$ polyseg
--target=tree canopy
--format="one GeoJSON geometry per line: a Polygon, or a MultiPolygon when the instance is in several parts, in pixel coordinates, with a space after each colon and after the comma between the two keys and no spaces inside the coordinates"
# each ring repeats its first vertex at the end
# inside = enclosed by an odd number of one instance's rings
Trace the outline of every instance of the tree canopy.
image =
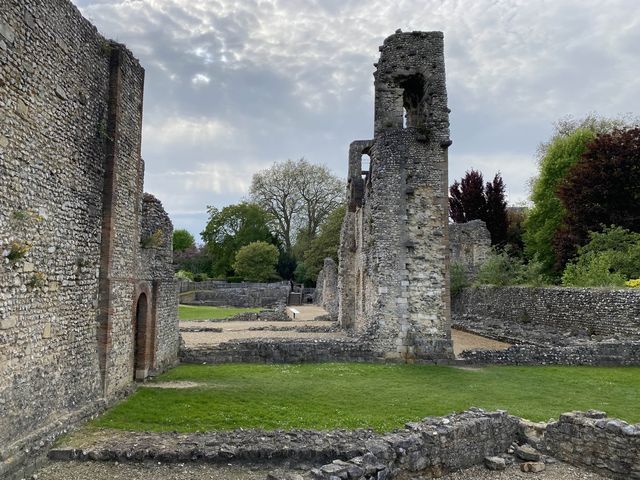
{"type": "Polygon", "coordinates": [[[173,231],[173,252],[183,252],[188,249],[195,246],[195,240],[192,234],[188,231],[184,229],[178,229],[173,231]]]}
{"type": "Polygon", "coordinates": [[[302,158],[296,161],[289,160],[281,163],[275,163],[269,168],[254,175],[250,191],[252,201],[262,207],[269,216],[269,227],[281,242],[286,252],[291,253],[295,240],[295,234],[299,231],[305,232],[308,239],[314,238],[320,225],[326,218],[340,203],[344,194],[343,182],[329,171],[327,167],[313,164],[302,158]]]}
{"type": "Polygon", "coordinates": [[[449,213],[452,220],[456,223],[464,223],[478,219],[485,222],[490,233],[492,245],[503,246],[507,238],[507,219],[504,183],[499,173],[495,175],[493,181],[484,184],[483,174],[473,169],[467,172],[460,182],[456,181],[452,184],[449,190],[449,213]]]}
{"type": "Polygon", "coordinates": [[[221,277],[233,275],[234,271],[233,263],[237,252],[240,248],[253,242],[260,241],[272,244],[277,243],[268,226],[268,214],[256,204],[243,202],[239,204],[229,205],[220,210],[214,207],[208,207],[209,220],[204,230],[201,234],[203,240],[212,259],[212,276],[221,277]]]}
{"type": "Polygon", "coordinates": [[[273,280],[278,279],[275,268],[278,261],[279,253],[277,248],[272,244],[261,241],[256,241],[242,247],[237,251],[233,265],[237,275],[243,277],[245,280],[257,282],[267,282],[273,280]]]}

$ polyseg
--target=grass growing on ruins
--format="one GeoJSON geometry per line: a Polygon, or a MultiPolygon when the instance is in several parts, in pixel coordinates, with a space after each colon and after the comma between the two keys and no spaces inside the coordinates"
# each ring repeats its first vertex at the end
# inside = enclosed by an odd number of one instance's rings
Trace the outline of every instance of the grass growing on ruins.
{"type": "Polygon", "coordinates": [[[184,321],[213,320],[227,318],[241,313],[250,312],[258,312],[263,309],[257,308],[245,308],[225,307],[203,306],[179,305],[179,319],[184,321]]]}
{"type": "Polygon", "coordinates": [[[180,389],[140,388],[134,395],[93,422],[93,426],[143,431],[178,431],[182,432],[246,428],[282,429],[303,428],[324,429],[364,427],[387,431],[430,415],[442,415],[476,406],[487,409],[505,409],[513,414],[537,421],[547,420],[567,411],[597,409],[630,422],[640,422],[640,367],[567,367],[551,366],[529,367],[495,366],[478,369],[466,369],[436,366],[386,365],[343,363],[292,365],[183,365],[157,378],[161,382],[186,381],[197,383],[197,387],[180,389]]]}

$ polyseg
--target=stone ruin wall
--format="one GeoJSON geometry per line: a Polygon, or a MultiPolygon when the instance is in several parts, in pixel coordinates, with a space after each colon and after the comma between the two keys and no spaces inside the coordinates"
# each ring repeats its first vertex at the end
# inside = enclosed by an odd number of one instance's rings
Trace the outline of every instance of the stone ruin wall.
{"type": "MultiPolygon", "coordinates": [[[[173,334],[172,322],[175,317],[175,287],[169,289],[169,277],[153,279],[154,272],[143,272],[140,244],[143,166],[140,154],[144,69],[126,48],[103,38],[68,0],[1,0],[0,17],[0,239],[2,255],[0,274],[0,453],[4,468],[42,439],[49,442],[53,433],[129,390],[134,376],[134,333],[137,292],[157,286],[155,303],[160,323],[154,327],[149,316],[142,336],[148,346],[158,347],[157,366],[174,362],[177,356],[177,328],[173,334]],[[12,246],[25,247],[24,255],[13,259],[12,246]]],[[[164,250],[163,263],[171,251],[170,239],[164,250]]],[[[144,362],[149,362],[154,354],[146,350],[144,362]]],[[[168,217],[164,233],[170,236],[168,217]]],[[[148,364],[143,370],[150,371],[157,365],[148,364]]]]}
{"type": "Polygon", "coordinates": [[[338,319],[339,309],[338,284],[338,269],[335,262],[332,258],[324,258],[323,269],[319,272],[314,293],[314,303],[320,306],[326,310],[330,318],[334,319],[338,319]]]}
{"type": "Polygon", "coordinates": [[[222,281],[206,281],[202,282],[180,281],[180,303],[186,304],[246,308],[263,308],[284,307],[287,303],[291,288],[288,281],[272,283],[229,283],[222,281]]]}
{"type": "Polygon", "coordinates": [[[490,234],[484,221],[479,220],[474,220],[464,223],[455,223],[449,224],[449,236],[451,256],[450,259],[451,265],[457,265],[461,266],[470,282],[474,279],[482,265],[491,253],[491,241],[490,234]]]}
{"type": "Polygon", "coordinates": [[[524,325],[543,330],[552,328],[585,335],[614,336],[640,339],[640,291],[629,289],[547,287],[526,287],[518,286],[504,287],[482,286],[465,289],[454,297],[452,311],[454,322],[469,325],[476,323],[480,325],[495,323],[504,326],[505,332],[510,325],[524,325]]]}
{"type": "Polygon", "coordinates": [[[385,40],[375,75],[375,135],[373,140],[352,142],[349,154],[348,207],[341,233],[339,285],[339,318],[343,326],[363,335],[387,358],[407,361],[451,358],[449,281],[448,262],[447,150],[450,144],[442,32],[398,33],[385,40]],[[362,169],[362,154],[370,157],[368,172],[362,169]]]}

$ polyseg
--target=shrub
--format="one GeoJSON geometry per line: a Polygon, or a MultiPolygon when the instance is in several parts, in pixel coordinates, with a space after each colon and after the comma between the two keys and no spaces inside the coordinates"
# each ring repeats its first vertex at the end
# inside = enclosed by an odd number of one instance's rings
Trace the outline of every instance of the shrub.
{"type": "Polygon", "coordinates": [[[457,295],[465,287],[469,286],[469,282],[467,277],[466,272],[463,266],[457,263],[452,263],[450,269],[450,287],[451,295],[457,295]]]}
{"type": "Polygon", "coordinates": [[[176,278],[184,280],[188,280],[193,281],[194,279],[194,275],[192,272],[185,270],[179,270],[175,275],[176,278]]]}
{"type": "Polygon", "coordinates": [[[625,277],[619,272],[612,271],[611,266],[613,262],[613,253],[609,251],[588,254],[581,257],[577,262],[567,265],[562,277],[562,284],[566,286],[586,287],[625,286],[625,277]]]}
{"type": "Polygon", "coordinates": [[[257,241],[249,244],[239,249],[236,255],[234,264],[233,266],[238,276],[241,276],[250,281],[261,282],[265,282],[276,275],[275,267],[278,261],[279,255],[278,249],[274,245],[261,241],[257,241]]]}
{"type": "Polygon", "coordinates": [[[229,283],[242,283],[244,280],[245,279],[241,276],[230,276],[226,278],[226,281],[229,283]]]}
{"type": "Polygon", "coordinates": [[[209,279],[208,275],[205,273],[198,273],[193,275],[193,280],[196,282],[200,282],[205,281],[209,279]]]}
{"type": "Polygon", "coordinates": [[[636,279],[632,279],[625,282],[625,284],[627,287],[634,288],[640,288],[640,278],[636,279]]]}
{"type": "Polygon", "coordinates": [[[479,284],[501,286],[515,285],[520,283],[525,268],[522,261],[509,255],[505,252],[495,253],[489,256],[485,262],[481,267],[476,278],[476,283],[479,284]]]}

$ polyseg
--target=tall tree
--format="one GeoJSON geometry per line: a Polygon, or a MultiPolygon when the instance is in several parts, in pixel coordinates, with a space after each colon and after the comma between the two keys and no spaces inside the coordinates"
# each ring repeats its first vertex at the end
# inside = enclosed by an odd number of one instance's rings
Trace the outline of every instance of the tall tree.
{"type": "Polygon", "coordinates": [[[556,268],[560,270],[575,254],[579,246],[585,245],[589,239],[589,232],[600,232],[607,225],[615,225],[634,232],[640,232],[640,128],[636,127],[599,135],[588,145],[585,153],[568,171],[564,180],[558,187],[557,194],[566,212],[565,224],[554,234],[554,245],[556,256],[556,268]]]}
{"type": "Polygon", "coordinates": [[[538,150],[539,166],[538,176],[533,180],[530,198],[533,204],[526,217],[524,237],[525,253],[529,259],[538,261],[544,274],[558,279],[561,270],[556,258],[553,241],[557,231],[564,225],[566,212],[557,194],[558,187],[564,180],[570,168],[576,164],[586,150],[588,144],[597,134],[610,132],[628,122],[624,119],[608,119],[592,114],[581,120],[565,119],[556,122],[554,133],[549,141],[541,144],[538,150]]]}
{"type": "Polygon", "coordinates": [[[466,173],[460,182],[455,181],[449,190],[449,213],[452,220],[456,223],[465,223],[472,220],[481,220],[485,222],[491,235],[492,245],[503,245],[506,240],[507,232],[507,224],[505,190],[504,182],[498,172],[492,182],[484,184],[483,175],[478,171],[472,169],[466,173]]]}
{"type": "Polygon", "coordinates": [[[257,241],[241,247],[237,252],[233,266],[237,274],[247,280],[258,282],[266,282],[277,279],[275,268],[279,254],[278,250],[274,245],[261,241],[257,241]]]}
{"type": "Polygon", "coordinates": [[[178,229],[173,231],[173,240],[172,244],[174,252],[182,252],[190,248],[195,246],[195,240],[193,236],[190,232],[185,229],[178,229]]]}
{"type": "Polygon", "coordinates": [[[287,253],[291,253],[297,230],[305,231],[309,240],[316,236],[319,226],[333,209],[341,202],[343,194],[342,181],[330,172],[326,166],[315,165],[302,158],[296,161],[289,160],[281,163],[275,163],[269,168],[254,175],[250,191],[252,200],[263,208],[270,216],[270,225],[274,233],[282,243],[287,253]]]}
{"type": "Polygon", "coordinates": [[[228,276],[234,274],[233,264],[236,253],[243,246],[256,241],[262,241],[273,244],[277,243],[270,231],[268,225],[268,216],[264,210],[254,203],[244,203],[226,206],[221,210],[214,207],[208,207],[209,220],[201,235],[212,258],[212,276],[228,276]]]}

